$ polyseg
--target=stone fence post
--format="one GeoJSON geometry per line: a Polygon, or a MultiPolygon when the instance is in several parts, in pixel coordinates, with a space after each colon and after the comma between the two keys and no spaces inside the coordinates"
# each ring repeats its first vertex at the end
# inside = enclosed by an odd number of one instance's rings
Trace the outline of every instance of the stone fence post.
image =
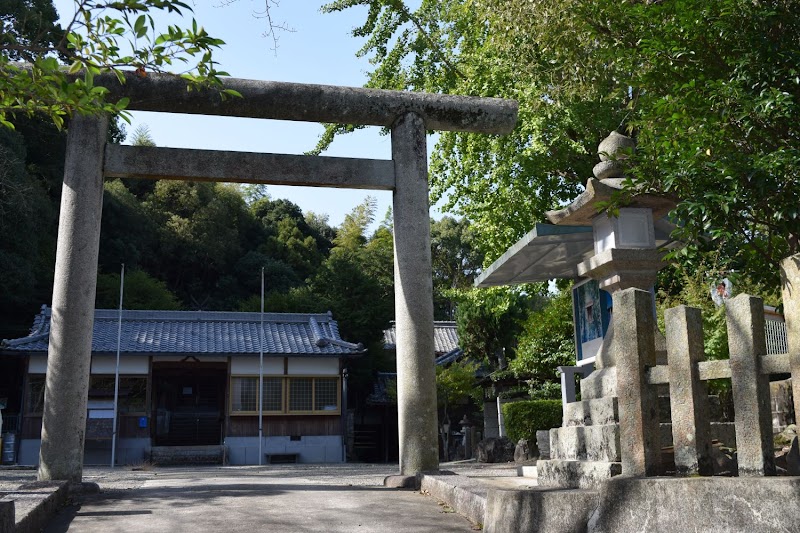
{"type": "Polygon", "coordinates": [[[774,458],[770,400],[769,376],[760,372],[760,359],[766,352],[763,299],[742,294],[726,302],[726,309],[730,356],[731,379],[735,416],[738,467],[740,476],[755,476],[776,475],[774,458]]]}
{"type": "Polygon", "coordinates": [[[781,261],[782,297],[786,327],[788,352],[792,381],[792,388],[795,417],[796,421],[800,418],[800,254],[796,254],[781,261]]]}
{"type": "Polygon", "coordinates": [[[701,310],[695,308],[681,306],[665,310],[665,318],[672,428],[675,462],[677,475],[713,475],[713,467],[710,444],[711,440],[708,410],[708,396],[706,383],[700,380],[697,363],[704,359],[704,345],[701,310]]]}
{"type": "Polygon", "coordinates": [[[655,365],[655,327],[652,298],[650,292],[632,288],[613,293],[614,323],[615,330],[612,348],[616,363],[618,404],[620,425],[620,446],[623,474],[635,476],[654,476],[660,474],[661,451],[656,389],[647,383],[647,367],[655,365]]]}

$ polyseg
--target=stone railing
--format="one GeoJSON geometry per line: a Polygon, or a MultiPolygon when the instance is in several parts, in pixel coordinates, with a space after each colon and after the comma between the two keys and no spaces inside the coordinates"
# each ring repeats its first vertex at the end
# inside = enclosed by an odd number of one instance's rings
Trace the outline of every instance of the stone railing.
{"type": "Polygon", "coordinates": [[[614,352],[616,356],[622,473],[635,476],[653,476],[661,473],[661,447],[670,443],[660,443],[657,401],[657,385],[669,384],[675,464],[677,475],[711,475],[713,471],[707,387],[707,379],[731,378],[735,416],[738,468],[739,476],[768,476],[776,474],[774,457],[769,382],[770,374],[792,374],[795,381],[800,380],[800,368],[791,368],[789,354],[767,354],[763,301],[759,298],[742,294],[728,301],[726,307],[730,360],[705,361],[701,313],[699,309],[681,306],[665,311],[668,365],[655,365],[654,323],[651,293],[635,289],[628,289],[614,294],[614,315],[626,319],[615,322],[614,352]]]}

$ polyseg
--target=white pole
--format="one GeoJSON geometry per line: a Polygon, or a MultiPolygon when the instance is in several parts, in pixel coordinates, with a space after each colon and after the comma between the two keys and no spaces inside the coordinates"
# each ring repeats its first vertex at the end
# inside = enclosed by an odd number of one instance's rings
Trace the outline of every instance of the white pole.
{"type": "Polygon", "coordinates": [[[259,466],[263,465],[263,455],[262,451],[263,435],[263,351],[264,329],[264,267],[262,267],[261,276],[261,298],[260,321],[259,347],[260,351],[259,358],[259,373],[258,416],[259,438],[259,466]]]}
{"type": "Polygon", "coordinates": [[[504,419],[502,409],[501,399],[498,394],[496,401],[497,406],[498,426],[498,436],[501,437],[505,436],[504,419]]]}
{"type": "Polygon", "coordinates": [[[115,468],[117,429],[118,408],[119,386],[120,353],[121,347],[121,338],[122,316],[123,303],[124,283],[124,263],[121,266],[120,291],[119,305],[118,328],[118,333],[116,357],[115,381],[113,411],[112,432],[111,467],[115,468]]]}

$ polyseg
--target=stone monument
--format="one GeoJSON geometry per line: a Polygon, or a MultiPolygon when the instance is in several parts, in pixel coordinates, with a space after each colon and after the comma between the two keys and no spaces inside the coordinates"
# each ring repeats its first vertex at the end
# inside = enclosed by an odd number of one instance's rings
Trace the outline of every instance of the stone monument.
{"type": "MultiPolygon", "coordinates": [[[[665,251],[656,247],[654,222],[664,217],[676,204],[670,199],[648,194],[635,195],[611,217],[601,208],[621,191],[624,178],[621,161],[635,148],[633,139],[613,131],[597,148],[601,161],[593,168],[594,178],[590,178],[583,193],[573,202],[562,209],[548,212],[548,220],[557,226],[591,226],[595,253],[577,264],[577,272],[580,276],[597,280],[601,289],[613,294],[623,289],[634,288],[650,291],[654,286],[658,271],[666,265],[663,259],[665,251]]],[[[617,369],[614,351],[616,318],[612,318],[595,362],[595,370],[581,381],[582,401],[565,404],[563,426],[550,431],[550,460],[538,462],[539,485],[558,487],[589,487],[622,472],[617,399],[617,369]]],[[[653,319],[655,343],[655,359],[662,360],[666,357],[665,342],[653,319]]]]}

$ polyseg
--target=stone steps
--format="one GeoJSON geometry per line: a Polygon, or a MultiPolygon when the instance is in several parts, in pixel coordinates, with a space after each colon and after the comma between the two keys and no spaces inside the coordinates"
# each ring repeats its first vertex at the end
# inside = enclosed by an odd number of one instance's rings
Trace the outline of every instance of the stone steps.
{"type": "Polygon", "coordinates": [[[604,425],[615,424],[618,420],[618,405],[616,397],[601,398],[572,402],[565,405],[564,409],[563,426],[567,427],[572,426],[581,426],[604,425]]]}
{"type": "Polygon", "coordinates": [[[582,460],[608,462],[617,462],[621,460],[620,449],[620,433],[618,424],[608,424],[604,425],[582,426],[570,426],[552,429],[550,433],[550,459],[565,460],[582,460]]]}

